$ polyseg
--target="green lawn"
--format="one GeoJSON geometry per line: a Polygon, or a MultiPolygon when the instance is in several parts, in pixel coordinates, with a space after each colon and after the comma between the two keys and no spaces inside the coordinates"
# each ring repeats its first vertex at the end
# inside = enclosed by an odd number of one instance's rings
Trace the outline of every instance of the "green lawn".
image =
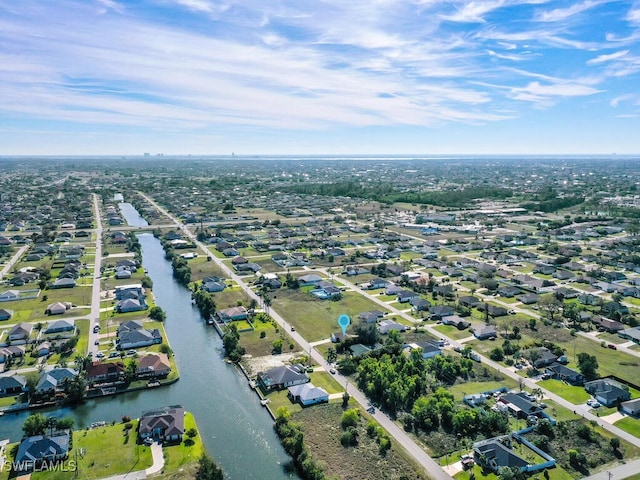
{"type": "Polygon", "coordinates": [[[635,418],[631,417],[626,417],[614,423],[615,426],[627,432],[636,437],[640,438],[640,419],[635,418]]]}
{"type": "Polygon", "coordinates": [[[96,479],[118,474],[124,474],[131,471],[142,470],[152,466],[152,455],[149,447],[136,444],[137,420],[132,420],[132,426],[127,436],[124,424],[120,423],[95,429],[74,431],[73,436],[73,449],[68,457],[77,461],[78,472],[76,477],[76,472],[40,472],[32,475],[32,480],[69,479],[75,478],[96,479]]]}
{"type": "Polygon", "coordinates": [[[446,336],[452,339],[457,340],[463,339],[468,337],[472,335],[467,329],[463,330],[460,330],[456,327],[452,325],[445,325],[441,324],[434,327],[434,329],[446,336]]]}
{"type": "Polygon", "coordinates": [[[342,314],[348,314],[354,322],[360,312],[376,309],[376,304],[355,292],[345,292],[342,299],[338,301],[322,300],[302,291],[295,291],[283,289],[273,299],[273,306],[289,323],[293,325],[303,337],[309,341],[316,341],[328,338],[332,332],[338,331],[337,319],[342,314]]]}
{"type": "Polygon", "coordinates": [[[342,387],[338,383],[330,373],[323,371],[317,371],[309,374],[311,383],[315,386],[325,389],[329,394],[339,393],[343,391],[342,387]]]}
{"type": "Polygon", "coordinates": [[[585,403],[591,396],[587,393],[583,387],[568,385],[561,381],[553,379],[538,382],[538,385],[542,388],[546,389],[558,395],[568,401],[576,405],[585,403]]]}
{"type": "Polygon", "coordinates": [[[570,421],[578,419],[580,416],[572,412],[572,411],[561,406],[552,400],[546,399],[544,401],[548,406],[546,412],[558,421],[570,421]]]}
{"type": "MultiPolygon", "coordinates": [[[[193,462],[197,462],[204,452],[204,448],[200,433],[191,439],[186,436],[183,442],[177,445],[172,445],[163,447],[163,452],[165,459],[165,465],[162,472],[165,473],[176,471],[185,465],[193,462]]],[[[198,429],[193,414],[187,412],[185,416],[185,422],[184,427],[186,433],[192,428],[198,429]]]]}

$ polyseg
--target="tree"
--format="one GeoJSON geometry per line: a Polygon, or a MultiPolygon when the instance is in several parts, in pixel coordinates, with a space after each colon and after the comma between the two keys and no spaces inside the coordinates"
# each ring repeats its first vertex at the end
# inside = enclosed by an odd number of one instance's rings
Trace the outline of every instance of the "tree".
{"type": "Polygon", "coordinates": [[[619,438],[617,437],[612,437],[610,440],[610,445],[613,451],[618,451],[619,448],[621,443],[619,438]]]}
{"type": "Polygon", "coordinates": [[[70,417],[66,417],[56,420],[55,424],[55,428],[58,430],[63,430],[72,429],[74,425],[74,419],[70,417]]]}
{"type": "Polygon", "coordinates": [[[598,377],[597,372],[598,365],[597,358],[584,352],[580,352],[577,357],[578,362],[578,367],[584,377],[589,381],[596,379],[598,377]]]}
{"type": "Polygon", "coordinates": [[[224,478],[222,471],[208,455],[204,454],[200,458],[198,462],[199,464],[195,479],[198,480],[223,480],[224,478]]]}
{"type": "Polygon", "coordinates": [[[536,318],[530,318],[528,322],[529,329],[531,330],[535,330],[536,328],[536,322],[537,324],[536,318]]]}
{"type": "Polygon", "coordinates": [[[560,311],[562,307],[562,303],[553,295],[548,295],[541,298],[538,303],[540,311],[542,311],[547,319],[552,322],[555,321],[556,316],[560,311]]]}
{"type": "Polygon", "coordinates": [[[495,361],[502,361],[504,358],[504,353],[503,349],[499,347],[495,347],[490,353],[490,358],[495,361]]]}
{"type": "Polygon", "coordinates": [[[164,311],[161,307],[157,306],[153,306],[149,311],[149,317],[153,320],[160,321],[162,322],[166,320],[166,315],[164,311]]]}
{"type": "Polygon", "coordinates": [[[337,359],[337,353],[334,347],[329,347],[327,351],[327,362],[330,363],[334,363],[337,359]]]}
{"type": "Polygon", "coordinates": [[[341,427],[345,430],[350,427],[355,427],[358,425],[360,417],[360,412],[358,408],[354,408],[348,410],[344,412],[341,418],[341,427]]]}
{"type": "Polygon", "coordinates": [[[22,429],[25,434],[25,436],[29,437],[37,435],[42,435],[46,432],[47,421],[46,417],[42,413],[38,413],[28,416],[22,427],[22,429]]]}

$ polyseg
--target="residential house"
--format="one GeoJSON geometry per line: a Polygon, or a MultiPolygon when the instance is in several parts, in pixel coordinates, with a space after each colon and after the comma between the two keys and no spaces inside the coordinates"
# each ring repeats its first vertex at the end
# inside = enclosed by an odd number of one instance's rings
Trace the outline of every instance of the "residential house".
{"type": "Polygon", "coordinates": [[[158,329],[148,330],[143,327],[143,322],[139,320],[130,320],[120,324],[117,331],[116,348],[120,350],[127,350],[162,343],[162,335],[158,329]]]}
{"type": "Polygon", "coordinates": [[[427,359],[432,358],[438,355],[442,355],[441,347],[434,342],[430,341],[421,341],[423,342],[418,342],[407,344],[406,347],[408,351],[420,349],[423,359],[427,359]]]}
{"type": "Polygon", "coordinates": [[[19,445],[14,461],[15,471],[27,473],[38,468],[46,462],[57,462],[67,458],[71,447],[71,434],[69,430],[63,430],[47,436],[40,435],[24,438],[19,445]]]}
{"type": "Polygon", "coordinates": [[[127,298],[119,301],[116,305],[115,310],[120,313],[140,311],[146,310],[148,307],[143,297],[138,298],[127,298]]]}
{"type": "Polygon", "coordinates": [[[28,390],[26,378],[21,375],[13,374],[15,375],[0,375],[0,396],[6,396],[17,395],[28,390]]]}
{"type": "Polygon", "coordinates": [[[543,410],[535,401],[531,401],[529,395],[525,392],[508,392],[503,394],[499,397],[498,402],[505,405],[510,414],[517,418],[526,418],[531,415],[536,416],[542,414],[543,410]]]}
{"type": "Polygon", "coordinates": [[[606,331],[610,333],[616,333],[624,329],[625,329],[625,325],[620,322],[610,319],[604,317],[594,316],[591,320],[597,327],[600,330],[606,331]]]}
{"type": "Polygon", "coordinates": [[[416,312],[428,310],[431,305],[429,301],[418,296],[416,296],[409,299],[409,303],[411,304],[412,308],[412,310],[416,312]]]}
{"type": "Polygon", "coordinates": [[[497,291],[501,296],[509,298],[513,297],[521,293],[521,290],[517,287],[506,285],[500,285],[497,291]]]}
{"type": "Polygon", "coordinates": [[[248,319],[248,310],[243,306],[237,306],[217,311],[216,314],[221,322],[227,323],[233,321],[244,320],[248,319]]]}
{"type": "Polygon", "coordinates": [[[459,316],[454,314],[455,315],[449,315],[442,317],[442,323],[446,325],[450,325],[455,326],[458,330],[463,330],[469,326],[470,326],[470,323],[459,316]]]}
{"type": "Polygon", "coordinates": [[[442,320],[444,317],[454,315],[455,311],[452,306],[444,305],[434,305],[429,308],[429,312],[432,319],[437,320],[442,320]]]}
{"type": "Polygon", "coordinates": [[[127,285],[120,285],[115,287],[114,295],[117,300],[121,300],[131,298],[139,299],[144,297],[144,290],[141,284],[129,284],[127,285]]]}
{"type": "Polygon", "coordinates": [[[598,402],[607,407],[611,407],[616,405],[621,402],[624,402],[630,399],[630,394],[627,388],[625,388],[619,383],[610,379],[599,379],[584,383],[585,390],[592,395],[598,402]]]}
{"type": "Polygon", "coordinates": [[[45,311],[46,314],[51,315],[58,315],[63,314],[73,306],[70,302],[55,302],[48,305],[45,311]]]}
{"type": "Polygon", "coordinates": [[[596,305],[600,303],[601,301],[600,297],[597,296],[589,293],[583,293],[579,295],[578,294],[577,300],[578,298],[578,302],[584,305],[596,305]]]}
{"type": "Polygon", "coordinates": [[[226,283],[217,277],[208,277],[203,280],[202,288],[207,292],[212,293],[224,291],[226,287],[226,283]]]}
{"type": "Polygon", "coordinates": [[[531,359],[535,359],[533,362],[535,368],[541,368],[546,367],[555,363],[558,361],[558,356],[545,347],[538,348],[533,348],[523,351],[524,356],[531,359]]]}
{"type": "Polygon", "coordinates": [[[43,341],[38,345],[36,346],[35,351],[38,357],[42,357],[50,354],[51,352],[51,343],[48,341],[43,341]]]}
{"type": "Polygon", "coordinates": [[[403,288],[397,285],[390,283],[385,287],[385,295],[391,296],[398,295],[399,292],[403,291],[403,288]]]}
{"type": "Polygon", "coordinates": [[[49,323],[44,333],[48,334],[69,332],[73,332],[75,329],[75,320],[71,319],[60,320],[54,321],[49,323]]]}
{"type": "Polygon", "coordinates": [[[474,296],[463,296],[459,297],[458,302],[460,305],[468,308],[472,308],[476,306],[476,305],[480,303],[480,299],[474,296]]]}
{"type": "Polygon", "coordinates": [[[580,292],[574,289],[565,287],[560,287],[555,290],[554,293],[557,296],[562,300],[566,300],[576,298],[580,295],[580,292]]]}
{"type": "Polygon", "coordinates": [[[517,299],[522,303],[526,305],[529,305],[534,304],[538,302],[540,298],[538,294],[532,293],[526,293],[528,294],[523,294],[518,296],[517,299]]]}
{"type": "Polygon", "coordinates": [[[322,388],[314,386],[311,382],[295,385],[288,388],[288,395],[292,402],[297,402],[304,406],[308,406],[320,403],[328,403],[329,399],[329,395],[327,391],[322,388]]]}
{"type": "Polygon", "coordinates": [[[298,279],[300,287],[307,286],[315,286],[318,282],[322,281],[322,277],[316,274],[308,274],[299,277],[298,279]]]}
{"type": "Polygon", "coordinates": [[[107,362],[94,362],[87,368],[86,375],[87,382],[90,386],[109,384],[123,383],[126,377],[124,364],[121,362],[115,362],[111,363],[107,362]]]}
{"type": "Polygon", "coordinates": [[[381,321],[378,325],[378,330],[382,335],[386,335],[392,330],[403,332],[411,328],[407,326],[390,319],[386,319],[381,321]]]}
{"type": "Polygon", "coordinates": [[[140,378],[146,378],[148,377],[159,378],[167,377],[171,370],[171,364],[167,355],[163,353],[154,353],[152,354],[148,354],[144,356],[139,360],[136,371],[136,376],[140,378]]]}
{"type": "Polygon", "coordinates": [[[495,325],[485,324],[474,328],[473,331],[474,336],[480,340],[484,340],[492,338],[497,338],[497,331],[495,325]]]}
{"type": "Polygon", "coordinates": [[[63,391],[66,383],[74,378],[78,375],[77,371],[70,368],[55,368],[48,371],[42,372],[42,373],[36,386],[36,391],[38,394],[53,393],[63,391]]]}
{"type": "Polygon", "coordinates": [[[238,272],[241,273],[249,273],[247,272],[255,273],[259,271],[262,267],[256,263],[250,262],[243,264],[234,265],[234,269],[238,272]]]}
{"type": "Polygon", "coordinates": [[[640,325],[639,327],[635,327],[622,330],[617,333],[621,338],[633,341],[635,343],[640,344],[640,325]]]}
{"type": "Polygon", "coordinates": [[[552,378],[558,379],[566,382],[572,385],[583,385],[585,380],[584,376],[579,372],[565,366],[559,363],[554,363],[546,367],[546,373],[552,376],[552,378]]]}
{"type": "Polygon", "coordinates": [[[342,293],[340,289],[330,282],[325,281],[321,281],[316,284],[316,288],[309,292],[320,299],[330,299],[339,298],[342,293]]]}
{"type": "Polygon", "coordinates": [[[620,406],[623,413],[636,417],[640,417],[640,398],[635,399],[622,402],[620,406]]]}
{"type": "Polygon", "coordinates": [[[419,294],[410,290],[401,290],[397,295],[397,301],[400,303],[405,303],[410,301],[410,299],[419,297],[419,294]]]}
{"type": "Polygon", "coordinates": [[[49,288],[53,289],[68,288],[72,288],[76,286],[76,280],[73,278],[57,278],[53,283],[49,284],[49,288]]]}
{"type": "Polygon", "coordinates": [[[511,442],[506,438],[492,438],[484,441],[477,442],[473,444],[474,459],[478,465],[488,468],[497,474],[502,467],[509,467],[521,471],[529,464],[528,461],[522,458],[510,448],[501,442],[511,442]]]}
{"type": "Polygon", "coordinates": [[[13,343],[17,343],[19,342],[24,343],[28,340],[31,333],[33,329],[33,324],[29,323],[22,322],[13,326],[8,333],[7,339],[13,343]]]}
{"type": "Polygon", "coordinates": [[[184,430],[184,421],[185,411],[183,407],[179,405],[174,405],[144,412],[142,414],[139,421],[139,425],[138,434],[142,440],[149,438],[164,443],[172,443],[182,441],[184,430]]]}
{"type": "Polygon", "coordinates": [[[267,391],[278,389],[279,390],[289,387],[302,384],[309,382],[309,377],[306,373],[306,368],[301,365],[298,364],[294,365],[286,365],[273,368],[265,372],[258,373],[257,378],[258,385],[264,390],[267,391]]]}
{"type": "Polygon", "coordinates": [[[12,301],[19,300],[21,295],[19,290],[8,290],[1,293],[0,294],[0,302],[8,301],[12,301]]]}
{"type": "Polygon", "coordinates": [[[12,311],[14,310],[4,309],[0,309],[0,321],[2,321],[9,320],[12,316],[14,312],[12,311]]]}
{"type": "Polygon", "coordinates": [[[377,322],[378,319],[383,318],[385,314],[382,312],[377,310],[373,310],[371,311],[361,312],[358,316],[358,318],[366,323],[373,323],[377,322]]]}
{"type": "Polygon", "coordinates": [[[378,277],[369,281],[367,284],[363,285],[362,289],[371,290],[383,288],[384,288],[391,283],[387,280],[378,277]]]}

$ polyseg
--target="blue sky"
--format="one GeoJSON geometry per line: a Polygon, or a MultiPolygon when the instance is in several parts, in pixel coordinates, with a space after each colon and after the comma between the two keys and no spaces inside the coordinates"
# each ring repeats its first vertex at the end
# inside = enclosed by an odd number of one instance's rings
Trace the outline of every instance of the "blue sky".
{"type": "Polygon", "coordinates": [[[140,154],[144,152],[172,154],[240,154],[549,153],[640,153],[640,1],[450,0],[24,0],[0,0],[0,154],[140,154]]]}

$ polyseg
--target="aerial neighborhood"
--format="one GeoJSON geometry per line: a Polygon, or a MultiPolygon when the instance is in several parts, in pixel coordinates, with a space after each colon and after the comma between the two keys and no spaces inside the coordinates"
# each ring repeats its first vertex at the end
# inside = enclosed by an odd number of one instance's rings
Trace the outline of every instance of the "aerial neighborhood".
{"type": "Polygon", "coordinates": [[[183,163],[114,160],[109,171],[89,160],[81,171],[71,161],[18,174],[4,164],[7,181],[20,196],[0,193],[0,441],[2,454],[12,462],[11,472],[44,475],[42,466],[64,466],[86,478],[105,478],[135,470],[148,477],[184,471],[184,478],[194,478],[208,452],[225,468],[225,454],[215,438],[215,422],[245,423],[228,411],[207,415],[221,374],[234,376],[233,402],[257,406],[252,416],[268,416],[299,478],[359,478],[365,464],[409,478],[468,479],[581,478],[607,471],[622,473],[640,463],[640,206],[635,188],[640,172],[631,162],[565,160],[565,170],[554,169],[552,160],[491,159],[490,168],[463,158],[458,166],[444,162],[331,160],[321,164],[275,159],[238,164],[219,159],[185,159],[183,163]],[[102,441],[123,449],[121,460],[97,454],[102,441]],[[509,185],[490,173],[509,170],[509,185]]]}

